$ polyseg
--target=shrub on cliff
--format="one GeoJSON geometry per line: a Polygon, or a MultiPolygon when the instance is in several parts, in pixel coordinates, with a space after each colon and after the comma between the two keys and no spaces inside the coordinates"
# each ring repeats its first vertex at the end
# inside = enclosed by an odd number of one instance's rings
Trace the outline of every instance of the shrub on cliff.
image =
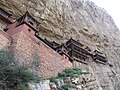
{"type": "Polygon", "coordinates": [[[28,83],[33,82],[38,82],[40,81],[40,77],[37,75],[27,70],[28,69],[24,67],[17,64],[14,58],[13,52],[10,50],[1,50],[0,53],[0,89],[6,90],[10,89],[11,90],[14,88],[16,90],[16,88],[18,89],[19,87],[19,90],[24,90],[24,89],[26,90],[27,86],[28,83]]]}
{"type": "Polygon", "coordinates": [[[62,85],[60,89],[61,90],[69,90],[71,88],[76,88],[76,86],[72,84],[67,83],[67,84],[62,85]]]}
{"type": "Polygon", "coordinates": [[[50,78],[50,82],[52,82],[56,84],[57,86],[58,84],[58,80],[56,79],[63,79],[64,83],[65,84],[59,87],[57,87],[61,90],[68,90],[72,88],[76,89],[74,88],[76,88],[75,84],[72,83],[72,78],[78,78],[79,76],[85,74],[83,75],[88,74],[89,74],[89,72],[85,72],[82,70],[78,68],[68,68],[64,70],[60,73],[59,72],[57,77],[52,77],[50,78]]]}
{"type": "Polygon", "coordinates": [[[70,77],[78,77],[79,75],[86,74],[90,74],[87,72],[83,72],[81,69],[77,68],[70,68],[66,69],[60,73],[58,75],[59,78],[70,77]]]}

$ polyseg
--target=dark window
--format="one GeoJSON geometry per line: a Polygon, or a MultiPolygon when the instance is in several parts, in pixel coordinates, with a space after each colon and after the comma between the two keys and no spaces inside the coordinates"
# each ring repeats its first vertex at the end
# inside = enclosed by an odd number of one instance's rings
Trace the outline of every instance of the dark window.
{"type": "Polygon", "coordinates": [[[66,59],[67,59],[66,55],[65,58],[66,59]]]}
{"type": "Polygon", "coordinates": [[[31,30],[32,29],[28,29],[29,33],[31,30]]]}
{"type": "Polygon", "coordinates": [[[7,32],[8,30],[8,28],[4,28],[3,31],[7,32]]]}
{"type": "Polygon", "coordinates": [[[29,24],[34,25],[33,22],[29,21],[29,24]]]}

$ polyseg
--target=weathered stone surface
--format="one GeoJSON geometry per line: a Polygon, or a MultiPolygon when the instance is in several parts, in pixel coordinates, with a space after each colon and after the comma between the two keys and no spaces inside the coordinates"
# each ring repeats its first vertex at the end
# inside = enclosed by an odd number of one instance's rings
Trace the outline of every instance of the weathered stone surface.
{"type": "Polygon", "coordinates": [[[119,86],[120,80],[120,61],[119,63],[120,55],[120,31],[119,31],[111,17],[107,14],[105,10],[97,7],[94,3],[88,1],[80,0],[18,0],[1,0],[0,2],[0,6],[2,7],[13,14],[14,18],[18,18],[21,15],[26,11],[28,10],[41,24],[40,24],[38,29],[40,34],[43,38],[46,37],[50,39],[51,40],[55,40],[58,42],[63,42],[72,37],[77,40],[87,45],[93,50],[97,49],[103,51],[106,55],[107,56],[110,63],[113,64],[113,67],[105,66],[106,65],[97,64],[91,61],[89,65],[77,64],[81,68],[89,71],[92,72],[97,80],[97,85],[100,87],[94,90],[119,90],[120,88],[120,84],[119,86]]]}
{"type": "Polygon", "coordinates": [[[48,80],[44,80],[44,81],[39,82],[41,83],[29,83],[29,86],[30,90],[51,90],[50,85],[50,81],[48,80]]]}

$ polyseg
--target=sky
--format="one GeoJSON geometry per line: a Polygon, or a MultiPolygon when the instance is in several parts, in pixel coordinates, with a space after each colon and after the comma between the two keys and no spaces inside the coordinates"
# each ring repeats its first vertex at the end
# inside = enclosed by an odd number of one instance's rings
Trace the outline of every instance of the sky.
{"type": "Polygon", "coordinates": [[[120,0],[91,0],[89,1],[93,1],[96,5],[105,9],[109,15],[111,15],[115,23],[119,29],[120,31],[120,10],[119,12],[120,6],[120,0]]]}

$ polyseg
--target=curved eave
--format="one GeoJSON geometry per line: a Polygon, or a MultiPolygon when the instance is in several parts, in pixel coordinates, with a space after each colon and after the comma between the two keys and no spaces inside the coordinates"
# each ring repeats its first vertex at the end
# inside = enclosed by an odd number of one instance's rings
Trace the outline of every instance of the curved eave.
{"type": "Polygon", "coordinates": [[[12,23],[12,20],[11,19],[4,16],[5,15],[0,14],[0,19],[1,19],[6,22],[10,24],[12,23]]]}

